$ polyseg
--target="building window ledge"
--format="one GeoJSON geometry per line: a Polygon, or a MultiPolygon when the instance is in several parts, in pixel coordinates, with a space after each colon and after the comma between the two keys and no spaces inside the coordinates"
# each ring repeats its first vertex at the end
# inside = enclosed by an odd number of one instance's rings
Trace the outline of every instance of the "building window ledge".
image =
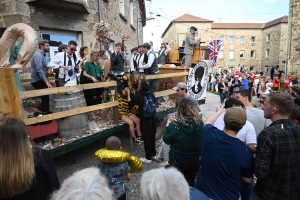
{"type": "Polygon", "coordinates": [[[120,18],[126,23],[127,23],[127,19],[125,17],[122,13],[119,13],[120,18]]]}
{"type": "Polygon", "coordinates": [[[131,29],[134,31],[136,31],[135,27],[132,25],[130,25],[131,29]]]}

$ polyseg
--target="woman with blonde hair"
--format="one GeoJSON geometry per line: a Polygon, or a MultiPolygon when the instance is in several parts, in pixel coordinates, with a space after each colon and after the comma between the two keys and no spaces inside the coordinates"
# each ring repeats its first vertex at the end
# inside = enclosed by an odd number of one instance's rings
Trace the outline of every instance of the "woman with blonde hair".
{"type": "Polygon", "coordinates": [[[40,200],[47,199],[53,191],[59,189],[60,185],[51,156],[47,151],[37,148],[32,148],[30,136],[26,126],[23,121],[17,118],[7,118],[0,126],[0,155],[1,159],[0,166],[0,199],[40,200]]]}
{"type": "Polygon", "coordinates": [[[196,106],[192,101],[186,98],[180,98],[178,101],[178,106],[176,110],[176,118],[170,118],[167,123],[164,132],[163,136],[163,140],[166,144],[170,145],[169,160],[169,165],[177,168],[183,174],[189,185],[193,187],[196,175],[200,166],[200,161],[199,159],[201,155],[202,145],[202,138],[203,124],[202,119],[196,106]]]}
{"type": "MultiPolygon", "coordinates": [[[[83,75],[87,80],[88,83],[95,83],[102,82],[102,69],[98,60],[99,56],[99,50],[91,50],[88,59],[85,64],[83,70],[83,75]]],[[[100,88],[95,88],[97,89],[84,90],[87,106],[90,106],[102,103],[102,89],[100,88]]],[[[89,119],[93,121],[93,115],[91,111],[89,114],[89,119]]],[[[96,115],[100,115],[100,111],[96,111],[96,115]]]]}

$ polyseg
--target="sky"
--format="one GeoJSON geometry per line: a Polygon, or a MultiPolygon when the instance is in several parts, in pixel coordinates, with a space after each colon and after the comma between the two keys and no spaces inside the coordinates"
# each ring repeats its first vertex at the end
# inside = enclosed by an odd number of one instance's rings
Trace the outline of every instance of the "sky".
{"type": "Polygon", "coordinates": [[[146,25],[144,28],[144,42],[153,41],[155,50],[158,50],[162,41],[161,37],[163,33],[172,20],[187,13],[192,15],[211,20],[215,22],[223,22],[232,23],[236,22],[253,23],[265,23],[289,14],[289,0],[150,0],[145,0],[146,8],[146,18],[155,18],[146,21],[146,25]]]}

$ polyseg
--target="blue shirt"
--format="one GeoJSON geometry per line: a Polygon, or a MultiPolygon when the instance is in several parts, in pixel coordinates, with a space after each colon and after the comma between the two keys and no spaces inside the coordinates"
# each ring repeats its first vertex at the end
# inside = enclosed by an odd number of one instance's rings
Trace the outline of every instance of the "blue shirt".
{"type": "Polygon", "coordinates": [[[239,200],[240,182],[240,176],[251,178],[253,177],[253,157],[251,149],[237,138],[234,138],[226,134],[225,132],[218,129],[211,124],[204,125],[203,136],[203,145],[201,159],[201,168],[196,181],[195,188],[206,194],[210,198],[216,200],[222,199],[223,200],[239,200]]]}
{"type": "Polygon", "coordinates": [[[31,60],[31,83],[34,83],[43,80],[47,79],[47,65],[45,57],[45,53],[43,51],[39,50],[33,55],[33,56],[31,60]]]}
{"type": "Polygon", "coordinates": [[[120,163],[108,163],[100,162],[98,166],[99,169],[101,173],[105,175],[107,177],[108,183],[111,189],[113,189],[116,196],[118,198],[123,195],[126,191],[125,183],[125,179],[124,175],[128,174],[130,171],[131,170],[128,162],[120,163]]]}
{"type": "Polygon", "coordinates": [[[188,187],[190,188],[190,200],[210,200],[205,194],[198,190],[192,187],[188,187]]]}
{"type": "Polygon", "coordinates": [[[246,79],[242,79],[240,80],[242,85],[241,88],[243,90],[248,90],[249,89],[248,80],[246,79]]]}

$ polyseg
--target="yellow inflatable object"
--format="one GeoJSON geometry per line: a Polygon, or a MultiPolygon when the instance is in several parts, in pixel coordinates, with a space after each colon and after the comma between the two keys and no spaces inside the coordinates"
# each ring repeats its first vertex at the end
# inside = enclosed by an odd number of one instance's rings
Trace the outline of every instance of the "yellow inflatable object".
{"type": "Polygon", "coordinates": [[[36,49],[37,45],[37,38],[36,33],[33,29],[32,27],[23,23],[18,23],[11,26],[5,31],[3,35],[0,39],[0,68],[9,68],[7,67],[15,68],[19,68],[17,69],[24,67],[32,57],[36,49]],[[23,41],[19,54],[18,53],[16,64],[12,66],[10,66],[9,59],[11,52],[11,50],[13,46],[19,37],[23,38],[23,41]]]}
{"type": "Polygon", "coordinates": [[[129,164],[131,168],[131,172],[133,173],[140,172],[143,168],[143,164],[140,159],[134,156],[130,156],[130,154],[126,152],[119,150],[113,150],[101,149],[95,152],[95,157],[102,162],[109,163],[118,163],[129,162],[129,164]]]}

